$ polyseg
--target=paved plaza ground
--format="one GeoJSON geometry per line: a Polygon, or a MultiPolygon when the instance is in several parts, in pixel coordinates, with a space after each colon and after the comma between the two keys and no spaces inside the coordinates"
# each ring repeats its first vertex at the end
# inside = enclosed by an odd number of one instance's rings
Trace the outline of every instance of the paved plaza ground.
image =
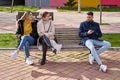
{"type": "MultiPolygon", "coordinates": [[[[79,28],[79,26],[81,22],[86,20],[86,12],[79,13],[75,12],[57,12],[56,10],[52,9],[42,9],[37,11],[41,13],[45,11],[54,12],[54,19],[55,27],[58,28],[79,28]]],[[[101,25],[101,29],[103,33],[119,33],[120,31],[120,12],[103,12],[102,22],[105,23],[111,24],[109,25],[101,25]]],[[[14,13],[0,12],[0,33],[15,33],[17,27],[16,26],[16,18],[17,12],[14,13]]],[[[100,19],[99,14],[101,13],[97,12],[93,12],[95,13],[94,18],[94,19],[96,22],[100,22],[99,17],[100,19]]]]}
{"type": "Polygon", "coordinates": [[[25,63],[24,56],[24,52],[20,52],[20,53],[17,59],[14,59],[9,56],[10,53],[14,51],[10,50],[11,51],[0,51],[0,80],[120,80],[120,52],[116,51],[107,51],[100,55],[102,62],[108,66],[108,71],[105,73],[102,72],[98,70],[99,68],[99,67],[96,62],[92,65],[91,66],[88,62],[88,55],[89,51],[62,51],[58,54],[56,55],[54,54],[50,51],[48,51],[47,56],[47,62],[46,64],[42,66],[39,64],[39,60],[41,60],[41,58],[42,52],[36,51],[31,51],[31,56],[34,62],[34,65],[30,66],[25,63]]]}

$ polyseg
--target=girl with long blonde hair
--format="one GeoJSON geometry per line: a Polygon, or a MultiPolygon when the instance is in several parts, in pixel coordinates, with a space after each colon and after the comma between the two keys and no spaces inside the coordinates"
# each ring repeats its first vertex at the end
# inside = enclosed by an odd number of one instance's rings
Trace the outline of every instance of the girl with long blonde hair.
{"type": "Polygon", "coordinates": [[[18,42],[19,42],[18,46],[16,51],[15,51],[11,54],[10,55],[10,56],[15,58],[16,57],[18,56],[20,50],[24,49],[25,51],[26,59],[26,63],[30,65],[34,63],[33,62],[31,58],[30,59],[29,48],[30,45],[34,45],[37,41],[38,36],[37,29],[37,23],[38,21],[34,19],[32,14],[29,10],[28,12],[25,12],[21,18],[17,21],[18,29],[17,27],[16,35],[19,40],[18,42]]]}

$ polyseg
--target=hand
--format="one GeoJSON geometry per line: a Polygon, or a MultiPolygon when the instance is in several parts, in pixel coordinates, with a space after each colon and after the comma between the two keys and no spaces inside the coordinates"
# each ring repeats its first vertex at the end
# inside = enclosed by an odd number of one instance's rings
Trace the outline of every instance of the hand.
{"type": "Polygon", "coordinates": [[[86,33],[89,35],[93,33],[95,31],[91,30],[90,30],[86,33]]]}
{"type": "Polygon", "coordinates": [[[39,32],[39,36],[43,36],[45,34],[41,32],[40,34],[39,32]]]}
{"type": "Polygon", "coordinates": [[[53,35],[49,35],[49,39],[52,40],[54,40],[54,36],[53,35]]]}
{"type": "Polygon", "coordinates": [[[49,36],[49,34],[48,33],[44,33],[44,36],[45,34],[48,38],[49,36]]]}

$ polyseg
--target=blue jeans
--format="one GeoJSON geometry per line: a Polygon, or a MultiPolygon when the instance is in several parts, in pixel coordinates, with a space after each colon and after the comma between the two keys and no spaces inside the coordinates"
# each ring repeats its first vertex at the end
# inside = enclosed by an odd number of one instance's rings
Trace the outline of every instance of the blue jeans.
{"type": "Polygon", "coordinates": [[[25,35],[21,41],[19,46],[18,47],[19,50],[24,49],[25,51],[26,58],[27,57],[29,57],[30,56],[29,51],[29,46],[34,44],[35,41],[33,37],[29,36],[27,36],[25,35]]]}
{"type": "Polygon", "coordinates": [[[103,52],[109,48],[111,47],[111,46],[110,42],[104,41],[94,40],[90,39],[86,41],[85,45],[90,49],[91,53],[99,65],[103,64],[102,63],[99,57],[99,54],[103,52]],[[96,50],[94,45],[99,46],[101,47],[97,50],[96,50]]]}

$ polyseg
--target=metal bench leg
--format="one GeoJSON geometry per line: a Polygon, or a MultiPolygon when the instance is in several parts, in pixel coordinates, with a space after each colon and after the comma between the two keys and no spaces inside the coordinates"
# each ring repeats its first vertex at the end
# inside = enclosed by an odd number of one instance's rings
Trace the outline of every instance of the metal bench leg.
{"type": "Polygon", "coordinates": [[[43,47],[42,51],[43,51],[42,59],[40,64],[43,65],[46,63],[46,57],[47,49],[47,45],[44,43],[43,42],[43,47]]]}

